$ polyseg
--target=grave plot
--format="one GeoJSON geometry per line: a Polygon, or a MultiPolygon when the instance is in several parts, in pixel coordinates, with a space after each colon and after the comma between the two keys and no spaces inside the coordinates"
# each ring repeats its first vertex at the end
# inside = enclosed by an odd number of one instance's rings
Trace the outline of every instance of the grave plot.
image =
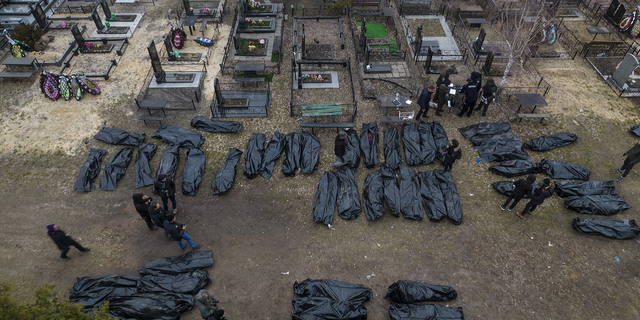
{"type": "MultiPolygon", "coordinates": [[[[581,21],[564,21],[558,25],[559,36],[558,41],[564,45],[574,47],[575,56],[586,56],[588,51],[596,52],[596,54],[603,54],[609,56],[619,55],[620,51],[632,51],[637,50],[638,45],[634,40],[629,37],[629,33],[622,33],[618,31],[619,29],[606,24],[600,24],[598,28],[589,23],[581,21]]],[[[640,32],[640,24],[638,24],[637,32],[640,32]]]]}
{"type": "Polygon", "coordinates": [[[271,97],[270,84],[267,82],[259,82],[249,87],[241,85],[238,83],[221,83],[217,77],[214,81],[214,92],[212,101],[210,107],[212,118],[239,117],[268,117],[270,113],[270,103],[271,97]]]}
{"type": "Polygon", "coordinates": [[[438,1],[434,0],[430,1],[414,0],[400,0],[400,6],[398,11],[400,16],[413,15],[444,15],[446,8],[446,4],[442,1],[438,1]]]}
{"type": "Polygon", "coordinates": [[[293,24],[294,44],[294,49],[297,53],[296,59],[301,60],[341,60],[349,58],[349,53],[344,50],[345,45],[344,41],[343,22],[340,17],[296,17],[293,24]]]}
{"type": "Polygon", "coordinates": [[[266,3],[258,1],[250,0],[238,0],[239,3],[243,12],[245,17],[275,17],[278,12],[278,3],[266,3]]]}
{"type": "Polygon", "coordinates": [[[120,6],[110,7],[106,0],[99,0],[100,6],[92,11],[90,17],[96,29],[91,33],[91,37],[96,38],[120,38],[124,37],[128,38],[132,37],[147,10],[143,7],[128,7],[124,8],[120,6]]]}
{"type": "Polygon", "coordinates": [[[352,13],[350,16],[350,24],[355,35],[354,42],[357,52],[364,52],[365,45],[374,53],[389,53],[394,54],[401,51],[401,44],[399,40],[398,32],[395,23],[393,19],[387,19],[381,15],[366,15],[363,13],[352,13]],[[362,31],[366,29],[366,33],[362,31]]]}
{"type": "Polygon", "coordinates": [[[635,98],[640,97],[640,73],[638,61],[636,57],[629,53],[612,56],[604,56],[588,52],[586,59],[607,84],[617,93],[619,97],[628,98],[635,98]]]}
{"type": "Polygon", "coordinates": [[[159,44],[159,55],[163,64],[195,64],[197,65],[208,64],[213,51],[212,47],[219,39],[219,35],[218,24],[211,26],[205,34],[206,38],[200,37],[192,37],[183,42],[180,49],[176,48],[172,42],[170,33],[165,34],[163,38],[162,44],[159,44]]]}

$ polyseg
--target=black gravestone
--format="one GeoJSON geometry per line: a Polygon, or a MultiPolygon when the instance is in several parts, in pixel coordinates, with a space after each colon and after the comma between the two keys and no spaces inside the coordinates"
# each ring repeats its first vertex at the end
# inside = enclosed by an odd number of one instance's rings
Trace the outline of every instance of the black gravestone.
{"type": "Polygon", "coordinates": [[[364,58],[365,58],[364,63],[366,69],[369,65],[370,55],[370,51],[366,45],[365,47],[365,51],[364,58]]]}
{"type": "Polygon", "coordinates": [[[237,4],[238,16],[238,20],[240,23],[244,23],[245,21],[245,6],[243,2],[242,1],[238,1],[237,4]]]}
{"type": "Polygon", "coordinates": [[[85,48],[85,41],[82,35],[77,26],[77,24],[73,24],[71,28],[71,32],[79,48],[81,48],[81,50],[85,48]]]}
{"type": "Polygon", "coordinates": [[[362,24],[361,39],[361,45],[363,48],[363,53],[367,53],[365,51],[365,48],[367,44],[367,38],[366,31],[367,33],[366,22],[366,18],[363,18],[362,24]]]}
{"type": "Polygon", "coordinates": [[[485,63],[483,68],[486,74],[489,75],[493,61],[494,56],[494,52],[493,51],[489,51],[486,58],[485,63]]]}
{"type": "Polygon", "coordinates": [[[102,22],[100,18],[97,13],[96,9],[94,9],[91,14],[91,18],[92,18],[98,31],[98,32],[103,31],[107,28],[105,26],[102,22]]]}
{"type": "Polygon", "coordinates": [[[240,29],[240,24],[245,22],[243,21],[238,20],[236,24],[235,33],[234,31],[233,38],[234,46],[236,50],[239,50],[241,44],[240,29]]]}
{"type": "Polygon", "coordinates": [[[104,0],[100,0],[99,2],[102,9],[105,15],[105,19],[108,21],[110,21],[111,17],[111,12],[109,7],[106,1],[104,0]]]}
{"type": "Polygon", "coordinates": [[[183,0],[183,4],[186,15],[191,15],[194,13],[189,9],[191,8],[189,0],[183,0]]]}
{"type": "Polygon", "coordinates": [[[35,20],[38,25],[43,29],[45,29],[47,25],[47,17],[40,4],[38,2],[32,12],[35,20]]]}
{"type": "Polygon", "coordinates": [[[621,4],[615,14],[612,18],[612,22],[617,25],[618,25],[624,16],[626,12],[626,6],[625,4],[621,4]]]}
{"type": "Polygon", "coordinates": [[[147,47],[155,77],[156,77],[156,82],[159,84],[165,82],[166,75],[161,65],[161,64],[156,48],[154,41],[152,39],[147,47]]]}
{"type": "Polygon", "coordinates": [[[474,49],[476,56],[478,52],[480,52],[482,49],[483,43],[485,39],[486,35],[486,32],[484,28],[481,28],[479,36],[473,44],[473,51],[474,49]]]}
{"type": "Polygon", "coordinates": [[[610,5],[605,14],[605,16],[609,18],[613,18],[614,14],[615,14],[616,10],[620,4],[620,1],[618,0],[612,0],[611,4],[610,5]]]}
{"type": "Polygon", "coordinates": [[[302,44],[301,42],[302,48],[302,59],[306,59],[306,45],[305,30],[305,26],[306,25],[302,24],[302,44]]]}
{"type": "Polygon", "coordinates": [[[172,55],[173,49],[171,41],[170,36],[169,34],[165,34],[163,41],[165,47],[166,53],[167,51],[168,60],[175,60],[175,57],[172,55]]]}
{"type": "Polygon", "coordinates": [[[430,47],[427,47],[427,54],[424,66],[425,73],[430,73],[431,69],[432,60],[433,56],[433,52],[430,47]]]}
{"type": "Polygon", "coordinates": [[[221,105],[222,103],[223,102],[218,78],[214,78],[214,95],[218,105],[221,105]]]}
{"type": "Polygon", "coordinates": [[[417,29],[414,44],[416,60],[419,55],[421,51],[422,45],[422,26],[419,26],[417,29]]]}

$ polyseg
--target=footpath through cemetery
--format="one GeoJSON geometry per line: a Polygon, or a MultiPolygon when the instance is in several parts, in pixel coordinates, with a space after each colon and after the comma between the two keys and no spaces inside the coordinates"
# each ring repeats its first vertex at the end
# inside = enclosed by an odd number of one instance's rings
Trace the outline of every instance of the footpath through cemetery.
{"type": "Polygon", "coordinates": [[[0,1],[0,60],[0,164],[0,216],[8,227],[1,266],[6,316],[20,318],[37,309],[52,318],[123,319],[393,319],[640,319],[640,283],[636,270],[640,229],[636,221],[640,175],[634,165],[640,162],[639,65],[640,6],[623,1],[433,1],[181,0],[15,1],[0,1]],[[65,308],[36,309],[48,290],[53,290],[52,304],[69,303],[65,308]]]}

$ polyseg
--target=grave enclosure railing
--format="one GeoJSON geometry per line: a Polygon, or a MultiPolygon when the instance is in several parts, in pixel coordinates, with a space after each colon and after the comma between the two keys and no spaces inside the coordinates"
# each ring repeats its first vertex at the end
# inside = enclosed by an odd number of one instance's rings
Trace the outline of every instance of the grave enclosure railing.
{"type": "Polygon", "coordinates": [[[597,52],[588,50],[585,56],[585,58],[613,91],[620,97],[625,98],[636,98],[640,97],[640,88],[633,88],[628,85],[621,87],[613,80],[612,76],[616,69],[617,64],[625,57],[623,56],[599,56],[597,52]]]}
{"type": "MultiPolygon", "coordinates": [[[[525,74],[519,77],[528,77],[532,84],[528,86],[519,86],[509,85],[509,77],[501,92],[497,93],[500,95],[505,92],[535,92],[545,96],[551,90],[551,86],[540,73],[534,63],[534,59],[527,58],[522,65],[522,70],[525,74]]],[[[492,65],[499,70],[504,70],[504,69],[508,62],[507,58],[499,57],[494,57],[492,65]]],[[[521,66],[515,61],[511,67],[510,72],[515,72],[521,66]]],[[[490,76],[497,77],[502,77],[504,73],[490,73],[490,76]]],[[[500,81],[496,81],[497,84],[500,81]]]]}
{"type": "MultiPolygon", "coordinates": [[[[353,10],[353,15],[361,16],[360,21],[363,17],[367,19],[367,24],[372,22],[377,23],[381,22],[389,27],[389,25],[386,20],[381,11],[375,11],[369,12],[357,11],[353,10]]],[[[352,34],[352,38],[357,55],[362,53],[362,49],[359,44],[358,38],[356,36],[353,26],[357,18],[353,16],[351,11],[348,12],[349,25],[352,34]]],[[[397,53],[402,52],[402,41],[399,37],[395,20],[393,20],[392,26],[394,30],[389,30],[387,27],[387,36],[392,34],[396,37],[392,39],[396,40],[397,49],[397,53]]]]}
{"type": "Polygon", "coordinates": [[[557,35],[557,40],[563,47],[567,52],[568,56],[573,60],[579,54],[582,49],[584,45],[570,29],[569,30],[563,20],[561,20],[556,26],[558,37],[557,35]]]}
{"type": "MultiPolygon", "coordinates": [[[[168,100],[167,106],[166,110],[193,110],[199,102],[203,100],[202,93],[202,88],[207,71],[206,64],[201,63],[202,67],[200,69],[195,65],[163,65],[163,68],[166,73],[177,72],[199,72],[203,74],[200,78],[197,88],[193,88],[193,92],[195,101],[193,99],[187,100],[168,100]]],[[[138,101],[144,100],[150,90],[167,91],[175,88],[150,88],[150,85],[154,78],[153,68],[151,67],[147,73],[140,90],[135,99],[138,101]]]]}
{"type": "MultiPolygon", "coordinates": [[[[463,49],[470,54],[472,59],[477,63],[479,59],[479,56],[484,53],[474,50],[473,43],[476,37],[472,37],[468,28],[467,28],[463,18],[459,13],[454,22],[454,26],[452,30],[452,35],[458,43],[463,45],[463,49]]],[[[477,31],[480,32],[480,30],[477,31]]]]}
{"type": "MultiPolygon", "coordinates": [[[[377,91],[365,89],[364,81],[377,81],[390,83],[398,87],[397,91],[412,98],[414,97],[418,89],[418,86],[406,86],[393,80],[398,78],[370,78],[364,79],[359,76],[362,98],[365,99],[376,99],[379,94],[377,91]]],[[[411,57],[405,49],[404,53],[387,54],[379,53],[370,53],[369,60],[371,62],[393,62],[404,61],[409,69],[411,66],[411,57]]],[[[364,58],[364,54],[356,54],[357,62],[357,67],[360,68],[360,64],[364,62],[359,59],[364,58]]],[[[415,78],[411,77],[413,83],[417,82],[415,78]]],[[[408,79],[406,78],[399,78],[402,79],[408,79]]]]}
{"type": "Polygon", "coordinates": [[[443,1],[431,0],[433,1],[410,0],[395,0],[395,4],[398,9],[399,16],[416,15],[444,15],[446,10],[446,5],[443,1]]]}

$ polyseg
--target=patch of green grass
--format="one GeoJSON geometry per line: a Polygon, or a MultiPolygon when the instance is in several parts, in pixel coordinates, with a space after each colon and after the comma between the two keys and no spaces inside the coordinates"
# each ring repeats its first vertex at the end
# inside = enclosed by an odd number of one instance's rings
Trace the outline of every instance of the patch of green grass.
{"type": "MultiPolygon", "coordinates": [[[[365,24],[367,29],[367,35],[366,33],[367,38],[388,38],[388,32],[386,26],[380,23],[369,22],[365,24]]],[[[394,53],[398,51],[398,46],[395,40],[390,39],[390,43],[383,45],[372,45],[371,48],[388,48],[390,53],[394,53]]],[[[356,23],[360,26],[362,26],[362,21],[357,20],[356,23]]]]}
{"type": "MultiPolygon", "coordinates": [[[[265,82],[272,82],[273,80],[273,74],[259,74],[261,75],[257,75],[256,78],[264,78],[265,80],[265,82]]],[[[241,78],[245,78],[244,74],[234,74],[233,79],[240,77],[241,78]]]]}
{"type": "Polygon", "coordinates": [[[273,50],[271,58],[271,62],[279,62],[279,56],[278,52],[274,51],[273,50]]]}
{"type": "Polygon", "coordinates": [[[422,33],[423,37],[445,37],[446,34],[439,20],[440,19],[407,19],[409,29],[414,37],[418,27],[423,25],[422,33]]]}

